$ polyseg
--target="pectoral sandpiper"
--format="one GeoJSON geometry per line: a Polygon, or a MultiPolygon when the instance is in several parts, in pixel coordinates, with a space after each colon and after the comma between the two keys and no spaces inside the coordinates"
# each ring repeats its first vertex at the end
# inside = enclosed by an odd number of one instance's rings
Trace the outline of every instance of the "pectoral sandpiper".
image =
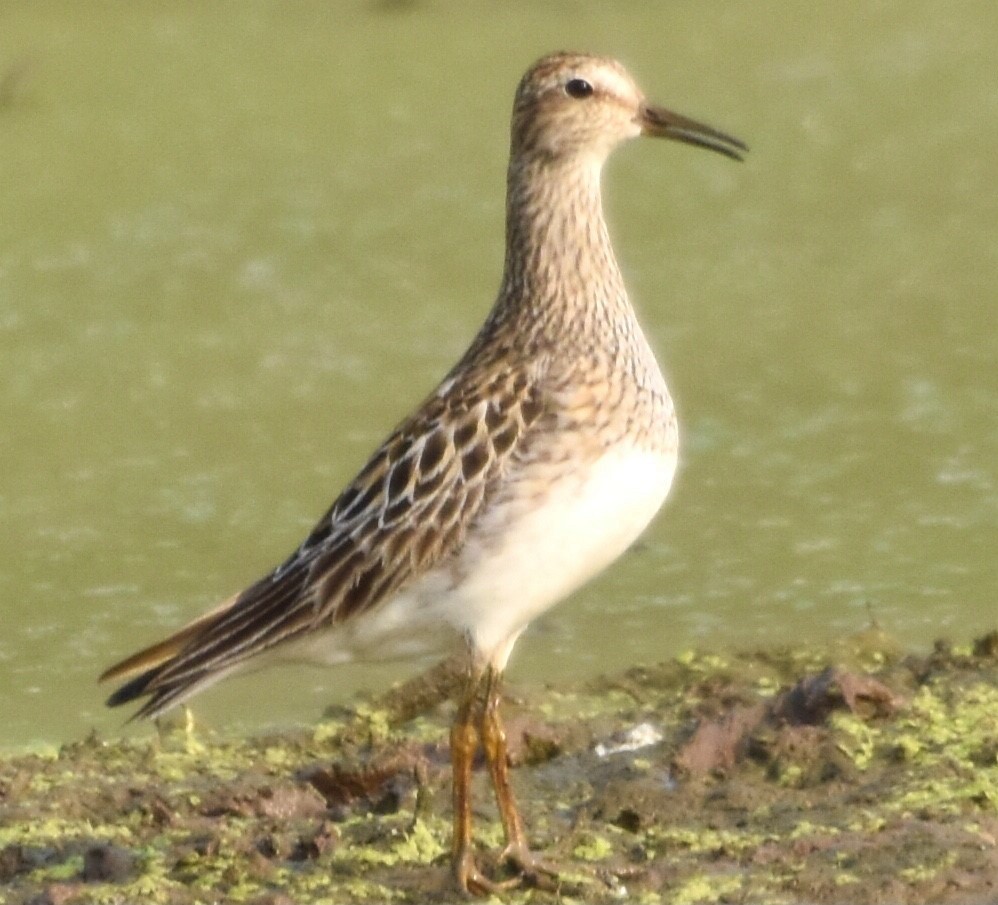
{"type": "Polygon", "coordinates": [[[508,176],[505,265],[497,300],[473,343],[433,393],[391,434],[294,553],[272,572],[165,640],[113,666],[101,678],[130,679],[108,699],[111,706],[148,696],[136,716],[155,716],[262,655],[327,663],[467,651],[468,676],[451,732],[454,819],[452,868],[460,890],[485,895],[500,886],[476,867],[471,841],[470,778],[477,745],[484,749],[507,842],[504,859],[522,878],[537,874],[508,776],[505,735],[499,718],[500,681],[515,641],[530,621],[617,559],[648,524],[668,494],[677,460],[677,418],[662,374],[628,299],[603,218],[600,184],[601,167],[615,146],[640,134],[676,139],[740,159],[745,145],[728,135],[648,103],[626,70],[613,59],[562,52],[542,58],[526,72],[515,95],[508,176]]]}

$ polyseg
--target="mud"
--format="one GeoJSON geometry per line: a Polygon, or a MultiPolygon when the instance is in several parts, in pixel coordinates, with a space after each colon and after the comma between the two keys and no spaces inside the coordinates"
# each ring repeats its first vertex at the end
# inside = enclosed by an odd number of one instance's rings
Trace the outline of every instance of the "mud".
{"type": "MultiPolygon", "coordinates": [[[[832,650],[772,650],[729,654],[687,653],[666,662],[585,684],[532,691],[509,688],[505,708],[513,776],[535,851],[558,877],[545,888],[518,888],[502,896],[506,902],[656,902],[961,903],[998,902],[998,631],[962,647],[939,642],[929,655],[906,654],[872,629],[832,650]]],[[[446,665],[383,696],[331,712],[313,728],[248,739],[226,738],[181,717],[140,740],[90,738],[58,749],[9,754],[0,759],[0,902],[63,905],[82,903],[334,903],[455,901],[447,869],[450,819],[447,732],[455,674],[446,665]]],[[[503,843],[484,769],[476,770],[476,840],[485,872],[504,877],[496,856],[503,843]]]]}

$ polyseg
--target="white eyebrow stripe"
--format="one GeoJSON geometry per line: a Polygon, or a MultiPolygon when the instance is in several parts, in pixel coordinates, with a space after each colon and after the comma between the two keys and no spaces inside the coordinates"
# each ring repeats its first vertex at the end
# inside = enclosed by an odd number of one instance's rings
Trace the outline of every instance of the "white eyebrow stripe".
{"type": "Polygon", "coordinates": [[[604,89],[616,97],[627,99],[634,97],[635,91],[633,84],[624,76],[615,69],[608,67],[603,67],[596,73],[598,77],[595,87],[604,89]]]}

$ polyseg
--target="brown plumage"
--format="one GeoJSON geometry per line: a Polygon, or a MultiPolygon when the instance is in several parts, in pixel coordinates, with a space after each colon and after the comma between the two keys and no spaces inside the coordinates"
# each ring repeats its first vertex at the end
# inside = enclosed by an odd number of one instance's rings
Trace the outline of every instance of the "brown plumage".
{"type": "Polygon", "coordinates": [[[506,461],[542,412],[541,392],[529,382],[528,370],[482,368],[473,363],[457,367],[434,395],[387,439],[290,558],[266,576],[168,638],[120,662],[103,673],[100,680],[117,680],[141,673],[107,699],[110,707],[147,695],[135,717],[153,717],[249,659],[281,643],[354,617],[428,570],[459,545],[477,513],[501,480],[506,461]]]}
{"type": "Polygon", "coordinates": [[[171,637],[115,665],[101,678],[130,679],[109,698],[111,706],[146,697],[136,716],[153,716],[263,655],[327,662],[466,650],[469,675],[451,735],[454,776],[453,878],[463,892],[488,893],[500,888],[475,866],[471,843],[470,773],[476,748],[484,748],[508,844],[503,856],[524,876],[538,877],[540,869],[529,850],[508,777],[505,744],[499,713],[501,676],[516,639],[530,621],[610,563],[638,536],[665,498],[675,469],[678,438],[674,409],[658,365],[631,307],[603,217],[600,190],[601,166],[616,144],[642,134],[678,139],[739,159],[745,146],[733,137],[649,104],[622,66],[613,60],[578,54],[553,54],[535,63],[521,81],[514,100],[507,194],[506,257],[498,298],[474,342],[432,395],[387,438],[295,552],[268,575],[171,637]]]}

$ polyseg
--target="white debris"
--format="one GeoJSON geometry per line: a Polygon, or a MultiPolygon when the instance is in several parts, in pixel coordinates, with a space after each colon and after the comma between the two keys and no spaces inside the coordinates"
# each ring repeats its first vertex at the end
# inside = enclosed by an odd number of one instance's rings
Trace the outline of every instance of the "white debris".
{"type": "Polygon", "coordinates": [[[663,739],[663,734],[657,727],[647,722],[643,722],[621,733],[615,733],[610,743],[606,744],[601,743],[596,745],[594,750],[597,756],[602,758],[615,754],[634,751],[657,744],[663,739]]]}

